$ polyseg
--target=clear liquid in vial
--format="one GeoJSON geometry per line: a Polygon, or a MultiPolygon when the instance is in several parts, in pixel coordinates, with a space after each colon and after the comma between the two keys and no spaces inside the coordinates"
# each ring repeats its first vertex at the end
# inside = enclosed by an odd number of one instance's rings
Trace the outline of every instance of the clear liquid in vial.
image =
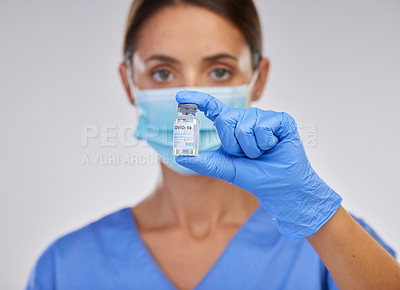
{"type": "Polygon", "coordinates": [[[182,155],[185,156],[197,156],[199,152],[198,150],[199,146],[199,120],[195,116],[197,109],[197,105],[193,104],[179,104],[178,108],[179,116],[175,120],[174,124],[173,143],[173,154],[176,156],[182,155]]]}

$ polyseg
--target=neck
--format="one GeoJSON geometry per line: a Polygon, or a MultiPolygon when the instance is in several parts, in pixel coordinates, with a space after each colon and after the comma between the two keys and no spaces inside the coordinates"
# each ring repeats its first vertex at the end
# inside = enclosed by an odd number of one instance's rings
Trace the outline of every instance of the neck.
{"type": "Polygon", "coordinates": [[[259,204],[258,200],[251,194],[233,185],[221,180],[200,175],[182,175],[170,169],[161,163],[161,175],[156,188],[149,198],[144,201],[144,207],[147,213],[146,224],[141,225],[145,227],[153,228],[178,226],[189,232],[193,236],[200,237],[204,236],[220,224],[234,224],[240,226],[249,216],[259,204]]]}

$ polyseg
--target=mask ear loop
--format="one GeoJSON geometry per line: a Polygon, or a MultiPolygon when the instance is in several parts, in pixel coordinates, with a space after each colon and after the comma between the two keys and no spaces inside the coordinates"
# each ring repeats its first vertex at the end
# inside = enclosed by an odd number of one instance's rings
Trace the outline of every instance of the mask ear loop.
{"type": "Polygon", "coordinates": [[[135,123],[137,127],[141,113],[141,112],[140,108],[138,104],[137,93],[140,90],[134,85],[133,78],[133,67],[130,54],[128,52],[124,58],[124,62],[127,67],[127,70],[128,84],[131,95],[135,102],[134,106],[135,110],[136,121],[135,123]]]}
{"type": "Polygon", "coordinates": [[[257,68],[254,72],[251,80],[248,86],[247,95],[246,108],[250,108],[249,107],[251,101],[251,97],[250,95],[252,90],[253,90],[256,83],[258,79],[259,75],[259,68],[257,68]]]}
{"type": "Polygon", "coordinates": [[[136,102],[136,97],[135,99],[136,94],[135,94],[138,90],[138,88],[134,85],[133,78],[133,67],[131,59],[131,55],[128,53],[127,53],[124,59],[124,62],[127,67],[128,79],[129,90],[130,90],[132,96],[135,100],[136,102]]]}

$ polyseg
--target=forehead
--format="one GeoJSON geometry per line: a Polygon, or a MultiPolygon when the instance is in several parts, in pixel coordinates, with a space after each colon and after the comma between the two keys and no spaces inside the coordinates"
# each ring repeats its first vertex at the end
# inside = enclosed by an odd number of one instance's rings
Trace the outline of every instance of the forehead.
{"type": "Polygon", "coordinates": [[[211,11],[204,8],[191,5],[177,5],[162,9],[153,15],[143,23],[138,36],[136,51],[141,57],[145,58],[153,54],[165,54],[176,57],[180,59],[185,58],[201,57],[218,53],[228,53],[239,57],[247,53],[250,57],[250,49],[243,35],[231,22],[219,15],[211,11]]]}

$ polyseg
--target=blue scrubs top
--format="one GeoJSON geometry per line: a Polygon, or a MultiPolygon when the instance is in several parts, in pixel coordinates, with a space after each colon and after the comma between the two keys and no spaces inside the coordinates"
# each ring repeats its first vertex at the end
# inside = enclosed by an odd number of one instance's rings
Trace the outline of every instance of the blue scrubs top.
{"type": "MultiPolygon", "coordinates": [[[[57,239],[49,245],[39,258],[31,271],[26,289],[98,289],[176,289],[158,265],[141,238],[133,216],[129,207],[119,210],[64,236],[57,239]]],[[[287,240],[279,233],[273,219],[260,205],[234,235],[221,255],[208,272],[194,289],[198,290],[209,289],[338,289],[335,283],[320,258],[306,239],[287,240]]],[[[395,252],[379,238],[375,232],[360,219],[353,216],[391,255],[396,256],[395,252]]]]}

